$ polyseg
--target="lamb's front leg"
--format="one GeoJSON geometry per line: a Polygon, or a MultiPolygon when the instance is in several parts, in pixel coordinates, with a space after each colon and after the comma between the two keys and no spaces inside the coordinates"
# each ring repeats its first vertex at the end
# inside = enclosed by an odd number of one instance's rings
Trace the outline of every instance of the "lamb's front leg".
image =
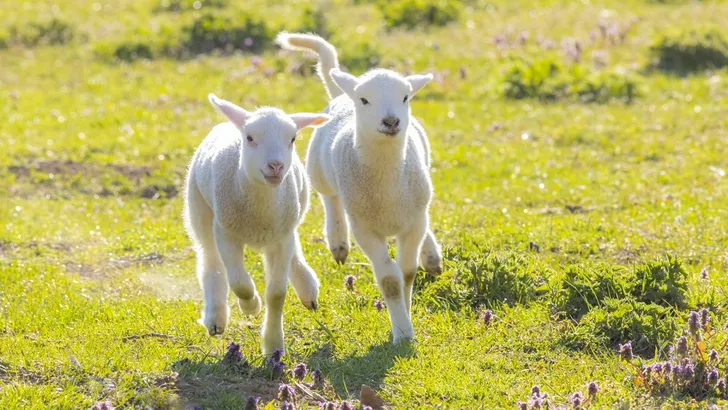
{"type": "Polygon", "coordinates": [[[427,218],[424,214],[418,218],[409,230],[397,236],[397,256],[398,264],[403,273],[404,281],[404,295],[405,303],[408,314],[410,313],[413,286],[416,276],[418,264],[418,257],[427,229],[427,218]]]}
{"type": "Polygon", "coordinates": [[[377,283],[387,305],[392,327],[393,342],[396,343],[403,339],[410,339],[414,337],[413,327],[405,304],[403,276],[399,267],[389,256],[386,238],[359,226],[353,224],[352,229],[357,242],[372,264],[377,283]]]}
{"type": "Polygon", "coordinates": [[[224,263],[230,288],[238,298],[238,303],[243,313],[253,316],[257,315],[260,311],[261,307],[261,300],[254,283],[244,265],[244,251],[242,243],[223,228],[215,224],[214,231],[215,241],[220,257],[224,263]]]}
{"type": "Polygon", "coordinates": [[[275,350],[284,348],[283,312],[291,263],[295,248],[293,232],[278,244],[268,247],[264,251],[266,289],[265,293],[266,305],[262,335],[262,349],[264,355],[271,355],[275,350]]]}

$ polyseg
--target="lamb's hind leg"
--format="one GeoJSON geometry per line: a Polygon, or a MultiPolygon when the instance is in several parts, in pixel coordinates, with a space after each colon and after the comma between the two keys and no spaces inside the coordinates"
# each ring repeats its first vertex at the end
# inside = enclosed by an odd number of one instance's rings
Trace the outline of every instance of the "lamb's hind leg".
{"type": "Polygon", "coordinates": [[[197,276],[203,292],[204,305],[200,322],[207,330],[210,335],[222,334],[227,326],[229,315],[229,308],[227,304],[228,284],[225,277],[224,268],[216,249],[212,227],[213,223],[213,213],[195,186],[191,184],[188,188],[184,216],[188,231],[194,240],[197,260],[197,276]]]}
{"type": "Polygon", "coordinates": [[[215,225],[214,230],[215,242],[221,259],[224,264],[227,275],[227,280],[231,289],[238,298],[238,303],[242,312],[249,315],[254,316],[260,312],[261,308],[261,300],[254,283],[244,266],[243,249],[243,245],[237,240],[226,232],[226,230],[218,225],[215,225]]]}
{"type": "Polygon", "coordinates": [[[296,294],[307,309],[316,310],[318,306],[317,300],[319,292],[319,282],[315,272],[307,263],[303,254],[299,236],[297,232],[294,232],[294,252],[291,261],[290,281],[296,294]]]}
{"type": "Polygon", "coordinates": [[[336,196],[327,196],[321,195],[325,210],[325,217],[326,235],[328,246],[336,262],[343,264],[347,258],[349,250],[349,229],[343,204],[340,197],[336,196]]]}
{"type": "Polygon", "coordinates": [[[428,214],[426,224],[427,229],[424,240],[421,247],[419,259],[420,264],[429,274],[438,275],[442,272],[442,253],[441,248],[432,232],[429,228],[429,216],[428,214]]]}

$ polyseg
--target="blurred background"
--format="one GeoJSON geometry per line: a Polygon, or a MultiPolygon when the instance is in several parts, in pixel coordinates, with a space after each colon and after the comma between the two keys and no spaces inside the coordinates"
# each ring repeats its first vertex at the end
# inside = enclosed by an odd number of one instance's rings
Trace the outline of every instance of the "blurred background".
{"type": "MultiPolygon", "coordinates": [[[[635,382],[634,368],[620,361],[617,346],[631,340],[635,355],[646,362],[669,359],[672,343],[687,330],[689,311],[707,308],[715,330],[702,348],[725,347],[726,272],[726,189],[728,108],[726,2],[689,0],[570,1],[560,0],[350,0],[308,1],[222,0],[2,1],[0,7],[0,408],[87,408],[101,400],[123,408],[240,408],[250,395],[275,408],[279,379],[271,376],[258,352],[260,318],[246,319],[234,308],[232,324],[225,337],[212,340],[196,322],[202,301],[194,273],[194,256],[181,222],[183,180],[189,159],[210,128],[224,119],[206,101],[210,91],[249,110],[269,104],[287,111],[322,111],[328,100],[308,55],[281,50],[272,42],[279,30],[317,32],[336,46],[343,68],[357,75],[377,66],[408,73],[432,72],[436,79],[413,99],[413,113],[426,127],[432,146],[432,174],[436,193],[431,206],[432,225],[445,250],[445,272],[437,279],[420,273],[413,316],[420,343],[414,352],[401,352],[388,345],[388,315],[373,308],[379,294],[364,256],[355,248],[350,265],[336,267],[322,239],[322,208],[315,198],[300,232],[308,259],[322,280],[322,311],[310,315],[291,294],[286,305],[287,366],[303,361],[324,371],[327,400],[358,399],[361,384],[371,385],[395,408],[511,408],[530,397],[533,384],[547,386],[555,404],[563,404],[589,380],[602,386],[594,408],[702,408],[726,395],[705,383],[706,367],[688,388],[648,388],[635,382]],[[247,367],[224,367],[228,343],[238,342],[247,367]],[[357,276],[356,292],[342,286],[346,275],[357,276]],[[490,308],[496,319],[485,325],[479,315],[490,308]]],[[[246,252],[246,265],[262,288],[262,262],[256,252],[246,252]]],[[[296,148],[303,157],[310,133],[306,130],[296,148]]],[[[297,405],[316,404],[307,397],[297,405]]]]}

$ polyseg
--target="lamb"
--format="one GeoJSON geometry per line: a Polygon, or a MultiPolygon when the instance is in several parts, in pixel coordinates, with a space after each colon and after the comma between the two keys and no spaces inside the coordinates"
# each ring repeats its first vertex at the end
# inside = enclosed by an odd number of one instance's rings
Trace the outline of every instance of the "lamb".
{"type": "Polygon", "coordinates": [[[325,208],[325,234],[329,249],[337,262],[344,263],[349,253],[349,224],[357,242],[371,262],[378,286],[388,306],[394,343],[415,337],[410,315],[412,290],[419,262],[431,274],[440,274],[442,258],[440,247],[429,227],[429,205],[434,191],[429,173],[430,160],[429,143],[424,129],[411,114],[409,102],[414,95],[432,79],[432,74],[404,76],[390,70],[376,69],[357,77],[339,70],[338,57],[334,47],[319,36],[308,34],[292,34],[281,32],[275,41],[285,49],[312,50],[318,54],[317,70],[331,99],[325,111],[333,117],[328,123],[314,131],[307,153],[306,168],[312,184],[319,193],[325,208]],[[396,265],[389,257],[387,238],[396,237],[398,252],[396,265]]]}
{"type": "Polygon", "coordinates": [[[255,285],[244,265],[243,246],[262,250],[265,259],[266,307],[262,332],[262,350],[266,355],[284,347],[282,315],[289,278],[297,296],[308,309],[316,310],[319,284],[316,274],[304,259],[297,229],[307,210],[309,195],[308,181],[294,146],[297,132],[307,126],[320,126],[330,119],[326,114],[301,113],[288,115],[277,108],[262,108],[249,112],[210,93],[209,99],[213,106],[230,120],[214,127],[196,151],[191,161],[186,182],[184,215],[185,227],[195,246],[197,261],[197,274],[203,292],[204,306],[200,322],[212,336],[224,333],[230,314],[227,299],[229,287],[237,297],[240,310],[249,315],[257,315],[261,309],[261,301],[255,285]]]}

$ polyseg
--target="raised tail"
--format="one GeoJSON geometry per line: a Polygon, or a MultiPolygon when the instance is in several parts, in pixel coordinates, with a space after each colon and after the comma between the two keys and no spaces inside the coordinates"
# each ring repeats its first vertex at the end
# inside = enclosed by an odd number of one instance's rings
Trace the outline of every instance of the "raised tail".
{"type": "Polygon", "coordinates": [[[275,40],[282,48],[292,50],[311,50],[317,54],[319,60],[316,67],[318,75],[322,80],[329,96],[332,99],[344,93],[335,83],[329,73],[334,68],[339,68],[339,64],[336,50],[332,45],[322,38],[313,34],[309,34],[280,32],[275,40]]]}

